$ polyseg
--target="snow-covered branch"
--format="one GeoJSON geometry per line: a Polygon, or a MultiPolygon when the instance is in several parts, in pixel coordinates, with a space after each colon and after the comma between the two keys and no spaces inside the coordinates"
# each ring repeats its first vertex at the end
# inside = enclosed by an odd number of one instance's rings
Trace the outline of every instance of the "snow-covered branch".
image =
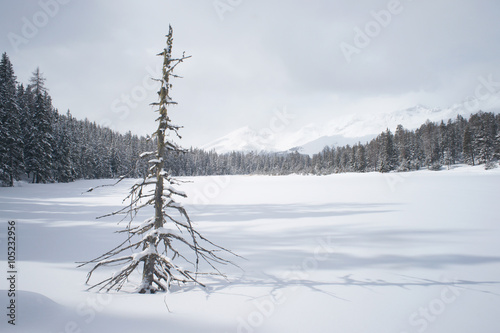
{"type": "Polygon", "coordinates": [[[142,263],[142,281],[137,291],[141,293],[153,293],[158,290],[167,291],[172,282],[183,283],[191,282],[204,287],[198,276],[215,275],[225,278],[224,274],[217,269],[216,265],[234,264],[218,253],[223,252],[234,255],[232,252],[207,240],[195,229],[184,207],[173,199],[178,196],[187,197],[186,193],[174,187],[180,184],[163,168],[169,154],[180,154],[186,151],[168,138],[173,134],[180,138],[178,131],[183,127],[172,124],[167,111],[169,105],[176,104],[170,96],[171,78],[179,77],[172,72],[179,64],[190,57],[184,55],[180,58],[172,58],[172,31],[171,26],[167,38],[167,46],[160,54],[164,59],[161,87],[158,93],[159,101],[151,104],[158,106],[159,117],[157,118],[158,128],[153,134],[156,138],[156,150],[142,153],[140,158],[148,158],[149,172],[142,180],[134,183],[124,201],[128,201],[128,205],[116,211],[100,217],[108,217],[116,215],[130,216],[131,221],[124,230],[117,233],[127,233],[127,239],[118,246],[98,257],[80,265],[93,265],[87,277],[87,284],[96,269],[105,266],[123,265],[121,269],[112,276],[89,287],[108,291],[112,289],[121,290],[132,272],[142,263]],[[154,215],[137,226],[132,226],[132,221],[142,209],[154,209],[154,215]],[[211,272],[199,272],[200,260],[206,263],[215,271],[211,272]],[[180,261],[193,266],[192,270],[184,268],[175,261],[180,261]],[[188,253],[180,253],[178,246],[189,249],[188,253]]]}

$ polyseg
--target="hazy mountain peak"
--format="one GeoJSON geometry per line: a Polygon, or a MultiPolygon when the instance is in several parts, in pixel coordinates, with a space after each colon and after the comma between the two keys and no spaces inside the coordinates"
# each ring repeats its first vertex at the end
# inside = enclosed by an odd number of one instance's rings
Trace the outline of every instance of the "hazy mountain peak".
{"type": "Polygon", "coordinates": [[[219,153],[225,153],[233,151],[274,151],[273,138],[265,137],[249,126],[244,126],[229,133],[224,136],[209,143],[201,147],[203,149],[208,151],[213,150],[219,153]]]}
{"type": "Polygon", "coordinates": [[[383,131],[388,129],[394,132],[399,123],[406,129],[416,129],[429,120],[433,122],[446,121],[460,115],[467,116],[471,113],[479,110],[481,105],[477,104],[477,110],[471,112],[465,103],[460,103],[444,109],[434,108],[419,104],[409,108],[386,113],[367,114],[363,115],[355,114],[337,117],[325,124],[310,123],[296,131],[292,132],[270,133],[258,132],[248,126],[243,127],[233,131],[226,135],[203,146],[202,149],[209,150],[214,150],[219,153],[234,151],[274,152],[285,151],[293,149],[306,154],[313,154],[319,152],[326,146],[343,146],[348,144],[352,145],[359,142],[364,143],[375,137],[383,131]]]}

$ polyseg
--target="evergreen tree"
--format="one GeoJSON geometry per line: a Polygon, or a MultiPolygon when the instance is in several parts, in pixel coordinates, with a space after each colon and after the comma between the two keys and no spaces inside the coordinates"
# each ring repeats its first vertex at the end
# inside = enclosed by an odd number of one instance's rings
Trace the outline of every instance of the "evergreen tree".
{"type": "Polygon", "coordinates": [[[463,137],[463,154],[464,162],[470,165],[475,165],[475,158],[473,142],[474,142],[473,137],[473,135],[470,126],[466,126],[465,129],[463,137]]]}
{"type": "Polygon", "coordinates": [[[379,143],[379,156],[378,160],[377,171],[382,172],[387,172],[395,170],[397,163],[397,152],[394,145],[394,137],[390,130],[388,129],[378,137],[379,143]]]}
{"type": "Polygon", "coordinates": [[[352,171],[359,172],[365,172],[366,170],[367,163],[366,162],[366,157],[365,148],[361,143],[357,143],[359,144],[353,147],[354,155],[354,170],[352,171]]]}
{"type": "Polygon", "coordinates": [[[32,182],[37,183],[46,182],[52,180],[52,165],[53,159],[52,154],[54,146],[53,137],[53,119],[55,115],[52,105],[51,99],[45,87],[45,79],[38,67],[33,73],[30,83],[30,89],[33,95],[32,105],[29,106],[29,116],[31,123],[31,131],[28,135],[27,142],[25,142],[25,151],[27,172],[32,174],[32,182]]]}
{"type": "Polygon", "coordinates": [[[21,112],[17,97],[16,78],[12,65],[6,53],[3,53],[0,62],[0,157],[0,182],[12,187],[15,180],[19,180],[24,168],[23,137],[20,124],[21,112]]]}
{"type": "Polygon", "coordinates": [[[31,109],[33,105],[33,94],[30,87],[24,88],[24,84],[19,84],[17,90],[17,98],[20,108],[20,119],[21,133],[23,144],[24,167],[24,171],[28,174],[30,173],[30,151],[28,143],[31,136],[33,132],[33,126],[31,116],[31,109]]]}
{"type": "Polygon", "coordinates": [[[479,112],[470,116],[469,123],[474,133],[473,138],[476,158],[479,164],[483,164],[492,160],[494,155],[495,149],[496,133],[497,131],[495,117],[492,113],[479,112]]]}
{"type": "Polygon", "coordinates": [[[500,160],[500,114],[497,114],[495,118],[496,122],[497,133],[495,137],[495,156],[494,154],[495,159],[500,160]]]}
{"type": "Polygon", "coordinates": [[[440,146],[440,140],[439,127],[434,123],[428,121],[419,128],[417,134],[420,138],[421,142],[423,157],[423,164],[430,168],[439,169],[442,159],[442,149],[440,146]]]}
{"type": "Polygon", "coordinates": [[[69,124],[71,115],[68,110],[67,117],[60,115],[56,113],[53,132],[55,137],[54,144],[53,158],[54,156],[53,173],[54,179],[59,182],[69,182],[75,180],[75,174],[73,164],[71,148],[72,148],[69,124]]]}
{"type": "Polygon", "coordinates": [[[398,157],[398,163],[397,170],[402,171],[409,171],[411,168],[410,163],[411,165],[410,133],[401,125],[398,125],[396,131],[394,135],[394,142],[398,157]]]}

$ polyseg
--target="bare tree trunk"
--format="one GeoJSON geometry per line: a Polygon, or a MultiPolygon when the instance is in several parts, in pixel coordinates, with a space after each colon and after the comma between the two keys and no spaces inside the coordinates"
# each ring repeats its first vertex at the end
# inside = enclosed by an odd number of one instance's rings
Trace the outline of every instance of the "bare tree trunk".
{"type": "MultiPolygon", "coordinates": [[[[166,111],[160,115],[158,129],[156,133],[157,139],[157,151],[156,160],[154,164],[156,180],[155,184],[154,201],[154,210],[155,212],[153,229],[157,230],[163,227],[164,223],[164,213],[163,209],[164,203],[163,197],[164,187],[162,171],[163,171],[163,157],[165,153],[165,141],[163,124],[165,123],[161,120],[166,120],[166,111]]],[[[143,279],[139,293],[153,293],[157,291],[153,286],[155,271],[155,265],[156,257],[150,253],[145,259],[143,267],[143,279]]],[[[150,249],[156,249],[157,238],[149,235],[144,245],[143,250],[150,249]]]]}
{"type": "Polygon", "coordinates": [[[164,59],[160,90],[158,91],[159,101],[151,104],[158,107],[158,128],[154,134],[157,141],[157,151],[142,153],[141,157],[155,157],[150,160],[149,174],[140,182],[133,185],[126,199],[130,199],[130,205],[105,216],[121,214],[129,215],[132,220],[140,209],[154,205],[154,216],[134,228],[129,224],[127,229],[120,231],[129,234],[124,242],[101,256],[82,264],[95,264],[87,276],[87,283],[95,270],[102,266],[126,263],[122,269],[111,277],[92,286],[89,288],[99,287],[108,291],[112,289],[120,290],[130,275],[142,261],[143,273],[141,286],[137,289],[139,293],[154,293],[158,290],[167,290],[172,282],[183,283],[192,282],[204,286],[198,279],[199,274],[224,276],[213,264],[234,264],[217,254],[221,250],[234,255],[232,252],[211,242],[195,230],[189,217],[183,206],[175,201],[175,196],[186,197],[184,193],[175,189],[173,185],[179,184],[164,169],[164,162],[167,153],[176,154],[186,152],[168,138],[167,133],[173,133],[178,136],[179,126],[172,125],[166,109],[171,105],[178,104],[170,98],[170,77],[177,77],[173,72],[175,67],[190,56],[183,56],[177,59],[171,58],[173,35],[171,26],[167,38],[167,46],[160,54],[164,59]],[[217,272],[207,273],[199,273],[198,268],[200,258],[217,272]],[[177,258],[194,266],[193,272],[174,263],[177,258]],[[177,250],[186,247],[193,252],[191,256],[183,254],[177,250]],[[128,254],[131,249],[143,249],[140,253],[128,254]],[[163,228],[167,221],[173,228],[163,228]],[[139,241],[132,242],[133,237],[140,237],[139,241]],[[147,189],[153,185],[155,186],[154,191],[147,189]]]}

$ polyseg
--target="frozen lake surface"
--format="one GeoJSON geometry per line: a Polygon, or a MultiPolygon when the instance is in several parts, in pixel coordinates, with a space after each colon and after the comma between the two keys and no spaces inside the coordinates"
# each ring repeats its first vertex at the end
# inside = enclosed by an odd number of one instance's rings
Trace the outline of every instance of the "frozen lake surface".
{"type": "MultiPolygon", "coordinates": [[[[0,188],[0,267],[7,273],[7,221],[16,220],[17,270],[16,326],[9,325],[4,313],[0,326],[1,332],[107,332],[169,332],[178,333],[270,332],[412,333],[416,332],[497,333],[500,327],[498,316],[500,305],[500,170],[461,166],[451,170],[382,174],[378,173],[319,176],[243,176],[182,178],[191,181],[179,187],[190,196],[183,201],[198,229],[209,239],[244,257],[233,259],[243,268],[221,267],[230,280],[206,279],[207,289],[190,286],[174,287],[169,294],[141,295],[126,292],[103,294],[86,291],[85,279],[89,268],[76,268],[76,262],[92,259],[120,243],[124,235],[113,233],[126,225],[116,217],[96,220],[96,217],[118,209],[134,180],[127,180],[114,187],[107,187],[84,193],[89,187],[114,182],[110,180],[77,181],[73,183],[36,185],[21,183],[15,188],[0,188]]],[[[8,282],[4,277],[0,283],[2,309],[8,305],[8,282]]],[[[113,270],[104,269],[96,273],[96,277],[108,277],[113,270]]],[[[138,273],[130,282],[131,288],[141,279],[138,273]]],[[[139,222],[153,214],[146,212],[137,217],[139,222]]]]}

